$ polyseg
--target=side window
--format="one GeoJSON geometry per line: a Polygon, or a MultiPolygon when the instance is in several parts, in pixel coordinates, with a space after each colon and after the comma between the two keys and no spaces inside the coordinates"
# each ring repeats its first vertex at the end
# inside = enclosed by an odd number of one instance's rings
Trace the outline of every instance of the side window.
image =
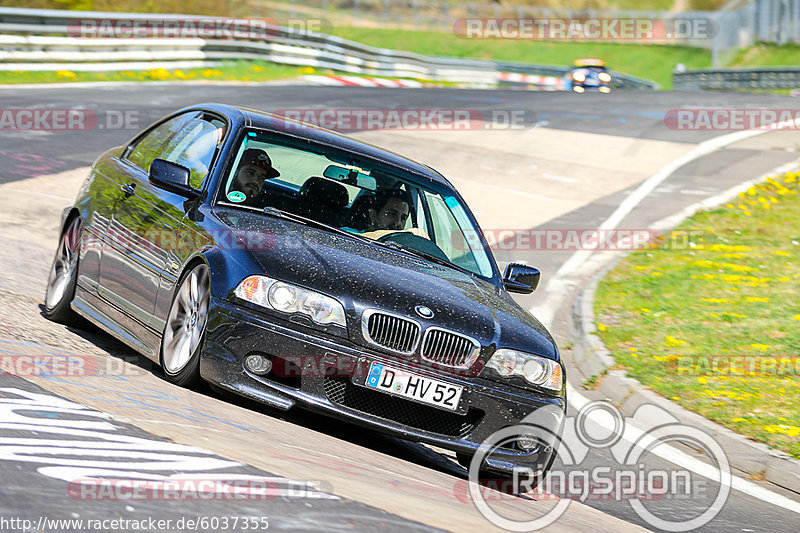
{"type": "Polygon", "coordinates": [[[153,159],[162,157],[161,152],[166,145],[183,127],[188,121],[197,115],[196,111],[177,116],[161,124],[153,129],[137,142],[133,148],[128,154],[127,158],[146,172],[148,172],[153,159]]]}
{"type": "Polygon", "coordinates": [[[191,118],[183,127],[180,132],[169,141],[162,152],[161,158],[181,165],[191,170],[189,185],[196,189],[200,189],[213,161],[216,152],[224,135],[224,123],[214,118],[210,121],[200,118],[191,118]]]}
{"type": "Polygon", "coordinates": [[[458,254],[453,245],[453,237],[462,235],[460,229],[452,214],[446,205],[441,196],[431,194],[426,191],[426,199],[431,212],[436,239],[436,243],[445,253],[451,260],[458,254]]]}
{"type": "Polygon", "coordinates": [[[159,158],[179,164],[191,170],[190,186],[197,189],[201,187],[224,135],[224,123],[216,119],[206,120],[199,117],[197,112],[190,112],[171,119],[155,128],[139,141],[130,153],[128,159],[147,172],[153,159],[159,158]]]}

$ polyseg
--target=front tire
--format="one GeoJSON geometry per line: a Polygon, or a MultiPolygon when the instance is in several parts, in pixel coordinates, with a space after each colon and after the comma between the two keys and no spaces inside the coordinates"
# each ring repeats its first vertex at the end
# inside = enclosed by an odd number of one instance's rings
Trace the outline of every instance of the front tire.
{"type": "Polygon", "coordinates": [[[208,266],[202,262],[186,272],[180,279],[173,297],[162,340],[160,352],[160,362],[167,380],[178,385],[186,387],[198,384],[201,380],[199,372],[199,356],[202,345],[207,319],[210,296],[210,279],[208,266]]]}
{"type": "Polygon", "coordinates": [[[50,320],[64,324],[71,325],[77,322],[78,316],[71,307],[77,284],[82,224],[79,216],[74,216],[68,223],[61,234],[59,243],[49,276],[45,295],[44,316],[50,320]]]}

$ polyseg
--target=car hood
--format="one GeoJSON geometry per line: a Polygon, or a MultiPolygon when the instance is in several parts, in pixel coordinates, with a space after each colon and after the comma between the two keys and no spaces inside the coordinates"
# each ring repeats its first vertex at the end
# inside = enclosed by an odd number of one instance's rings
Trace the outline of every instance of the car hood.
{"type": "Polygon", "coordinates": [[[236,232],[255,232],[269,237],[259,239],[265,246],[250,246],[246,251],[265,275],[327,294],[340,300],[345,306],[350,331],[360,331],[361,315],[365,309],[377,309],[413,319],[424,328],[433,325],[465,334],[478,340],[486,353],[492,353],[496,348],[509,347],[553,358],[558,358],[553,340],[542,325],[513,301],[504,290],[485,280],[405,253],[295,222],[237,210],[227,210],[217,214],[222,222],[236,232]],[[426,306],[434,312],[433,318],[425,320],[415,312],[415,306],[426,306]]]}

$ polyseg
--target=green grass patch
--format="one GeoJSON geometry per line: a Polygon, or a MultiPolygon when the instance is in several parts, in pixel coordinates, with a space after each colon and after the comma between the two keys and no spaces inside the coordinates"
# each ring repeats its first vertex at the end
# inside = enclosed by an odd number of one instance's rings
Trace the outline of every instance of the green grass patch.
{"type": "Polygon", "coordinates": [[[778,45],[761,43],[750,48],[739,51],[731,62],[731,66],[753,67],[766,66],[798,66],[800,63],[800,45],[794,44],[778,45]]]}
{"type": "Polygon", "coordinates": [[[636,379],[683,406],[732,429],[800,458],[800,303],[800,173],[791,173],[759,183],[725,206],[693,216],[660,244],[631,253],[600,283],[594,304],[599,333],[616,360],[636,379]]]}
{"type": "Polygon", "coordinates": [[[211,68],[175,69],[160,68],[144,70],[127,70],[107,72],[89,72],[64,70],[56,71],[0,71],[0,84],[47,83],[102,81],[223,81],[227,80],[248,81],[265,81],[290,78],[314,71],[313,69],[292,67],[257,61],[239,61],[227,63],[211,68]]]}
{"type": "Polygon", "coordinates": [[[576,58],[595,57],[605,60],[611,69],[655,81],[664,89],[672,88],[671,75],[676,63],[683,63],[689,70],[711,67],[710,51],[697,48],[677,46],[619,44],[615,43],[513,40],[462,39],[451,33],[423,31],[388,30],[357,27],[336,27],[333,33],[344,38],[377,47],[415,52],[420,54],[489,60],[510,61],[549,65],[570,66],[576,58]]]}

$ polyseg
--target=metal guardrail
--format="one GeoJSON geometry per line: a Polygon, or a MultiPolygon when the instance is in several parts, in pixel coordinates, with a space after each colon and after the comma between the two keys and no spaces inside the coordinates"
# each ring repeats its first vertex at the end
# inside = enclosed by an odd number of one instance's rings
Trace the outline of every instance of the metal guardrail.
{"type": "MultiPolygon", "coordinates": [[[[448,82],[494,85],[500,83],[500,73],[509,72],[560,77],[570,68],[564,67],[518,63],[509,63],[429,56],[406,52],[372,47],[330,35],[276,26],[269,27],[269,36],[263,39],[133,38],[74,37],[70,34],[76,20],[116,21],[125,20],[153,20],[159,17],[184,20],[201,20],[208,17],[173,15],[164,15],[0,8],[0,70],[49,70],[61,68],[73,70],[108,70],[162,67],[183,68],[191,66],[213,65],[223,60],[258,59],[286,65],[307,66],[364,75],[398,77],[448,82]]],[[[618,87],[642,89],[657,89],[658,84],[616,72],[614,79],[618,87]]]]}
{"type": "Polygon", "coordinates": [[[760,68],[738,68],[714,69],[676,72],[672,76],[674,90],[752,89],[791,89],[800,88],[800,67],[762,67],[760,68]]]}

